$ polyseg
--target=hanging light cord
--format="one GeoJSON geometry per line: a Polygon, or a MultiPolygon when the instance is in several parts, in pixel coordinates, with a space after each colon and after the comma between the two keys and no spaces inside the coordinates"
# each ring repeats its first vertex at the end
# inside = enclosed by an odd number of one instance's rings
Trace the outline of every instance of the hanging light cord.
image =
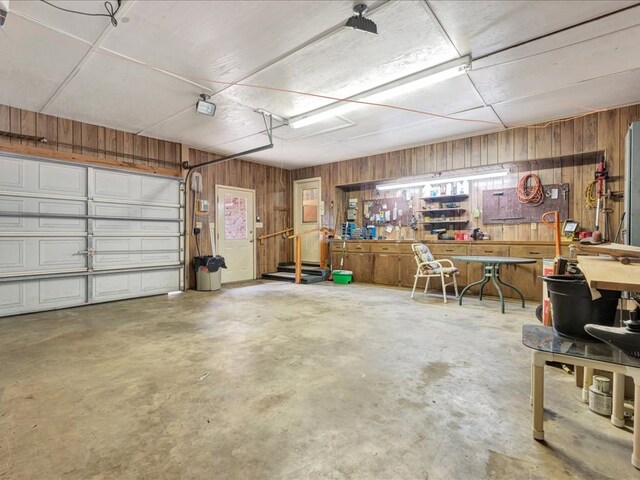
{"type": "Polygon", "coordinates": [[[518,200],[522,203],[537,206],[542,204],[544,200],[544,189],[539,177],[534,174],[527,174],[520,179],[517,190],[518,200]],[[533,184],[529,186],[529,179],[533,179],[533,184]]]}
{"type": "Polygon", "coordinates": [[[108,0],[104,2],[104,6],[107,12],[108,13],[91,13],[73,10],[64,8],[54,4],[46,0],[40,0],[44,3],[50,6],[63,11],[76,14],[88,16],[99,17],[108,17],[114,27],[118,27],[118,22],[115,16],[119,10],[121,6],[121,0],[117,0],[117,6],[114,10],[114,5],[108,0]]]}

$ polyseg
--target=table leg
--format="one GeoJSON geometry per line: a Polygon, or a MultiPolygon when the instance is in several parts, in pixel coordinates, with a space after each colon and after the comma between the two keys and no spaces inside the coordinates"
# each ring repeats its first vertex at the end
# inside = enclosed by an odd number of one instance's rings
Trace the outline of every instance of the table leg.
{"type": "Polygon", "coordinates": [[[624,397],[625,375],[621,373],[613,373],[612,411],[611,423],[617,427],[625,427],[624,412],[624,397]]]}
{"type": "Polygon", "coordinates": [[[492,272],[493,272],[492,266],[488,265],[485,265],[483,269],[484,271],[484,275],[482,284],[480,285],[479,296],[479,300],[482,300],[484,287],[490,280],[493,274],[492,272]]]}
{"type": "Polygon", "coordinates": [[[505,311],[505,303],[503,293],[500,286],[498,282],[499,278],[499,265],[493,265],[492,267],[491,278],[492,282],[496,289],[498,293],[500,299],[501,307],[501,311],[504,315],[505,311]]]}
{"type": "Polygon", "coordinates": [[[521,291],[513,285],[503,281],[499,276],[499,274],[498,273],[497,280],[497,281],[506,286],[517,292],[521,299],[522,304],[522,308],[525,308],[525,300],[523,295],[521,291]]]}
{"type": "Polygon", "coordinates": [[[631,458],[632,463],[636,468],[640,469],[640,409],[638,409],[638,401],[636,400],[640,398],[640,378],[636,378],[634,375],[634,390],[636,402],[635,400],[634,405],[634,431],[632,459],[631,458]]]}
{"type": "Polygon", "coordinates": [[[594,369],[589,367],[584,367],[583,383],[582,396],[582,401],[588,404],[589,400],[589,388],[592,384],[593,381],[594,369]]]}
{"type": "Polygon", "coordinates": [[[482,279],[471,284],[466,286],[461,292],[459,298],[459,305],[463,304],[462,303],[462,299],[466,292],[472,287],[482,284],[482,286],[480,292],[480,300],[482,300],[482,288],[487,282],[488,284],[489,278],[485,276],[482,279]]]}
{"type": "Polygon", "coordinates": [[[532,354],[532,362],[531,366],[532,370],[532,393],[533,397],[532,418],[532,424],[533,438],[537,440],[544,440],[544,429],[543,425],[544,415],[544,360],[537,356],[535,350],[532,354]]]}

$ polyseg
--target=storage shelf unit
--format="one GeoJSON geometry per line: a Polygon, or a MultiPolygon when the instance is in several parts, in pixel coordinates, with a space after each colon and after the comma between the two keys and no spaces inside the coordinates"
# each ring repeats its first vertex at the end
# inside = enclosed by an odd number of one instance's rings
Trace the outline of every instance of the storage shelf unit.
{"type": "Polygon", "coordinates": [[[423,216],[423,221],[417,223],[422,225],[441,226],[447,225],[453,227],[461,228],[469,222],[469,218],[461,218],[460,214],[465,213],[467,210],[456,203],[468,198],[468,194],[457,194],[453,195],[421,197],[419,198],[426,204],[439,204],[438,208],[427,208],[416,210],[423,216]],[[453,204],[456,206],[445,206],[448,204],[453,204]]]}

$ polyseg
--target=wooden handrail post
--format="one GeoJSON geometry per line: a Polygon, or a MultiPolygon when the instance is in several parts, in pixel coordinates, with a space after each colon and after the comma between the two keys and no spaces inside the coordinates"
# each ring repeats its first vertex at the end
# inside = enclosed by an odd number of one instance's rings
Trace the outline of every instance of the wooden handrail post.
{"type": "Polygon", "coordinates": [[[326,259],[325,242],[326,230],[322,228],[321,232],[320,249],[320,268],[323,269],[326,267],[326,259]]]}
{"type": "Polygon", "coordinates": [[[300,285],[301,281],[301,273],[302,268],[301,264],[302,250],[302,239],[301,235],[295,235],[295,283],[300,285]]]}

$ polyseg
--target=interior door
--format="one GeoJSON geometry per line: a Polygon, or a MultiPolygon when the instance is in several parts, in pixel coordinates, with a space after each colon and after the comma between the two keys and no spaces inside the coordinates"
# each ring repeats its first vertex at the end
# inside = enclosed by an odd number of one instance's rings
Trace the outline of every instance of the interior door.
{"type": "MultiPolygon", "coordinates": [[[[320,199],[321,185],[321,181],[319,177],[294,182],[294,234],[301,234],[306,231],[320,228],[321,224],[322,206],[320,199]]],[[[318,232],[302,235],[302,262],[320,263],[320,244],[321,234],[318,232]]]]}
{"type": "Polygon", "coordinates": [[[255,248],[254,237],[255,227],[254,223],[255,219],[255,191],[251,190],[221,186],[216,186],[216,222],[218,250],[217,254],[224,257],[227,269],[222,269],[221,282],[223,283],[255,279],[255,248]]]}

